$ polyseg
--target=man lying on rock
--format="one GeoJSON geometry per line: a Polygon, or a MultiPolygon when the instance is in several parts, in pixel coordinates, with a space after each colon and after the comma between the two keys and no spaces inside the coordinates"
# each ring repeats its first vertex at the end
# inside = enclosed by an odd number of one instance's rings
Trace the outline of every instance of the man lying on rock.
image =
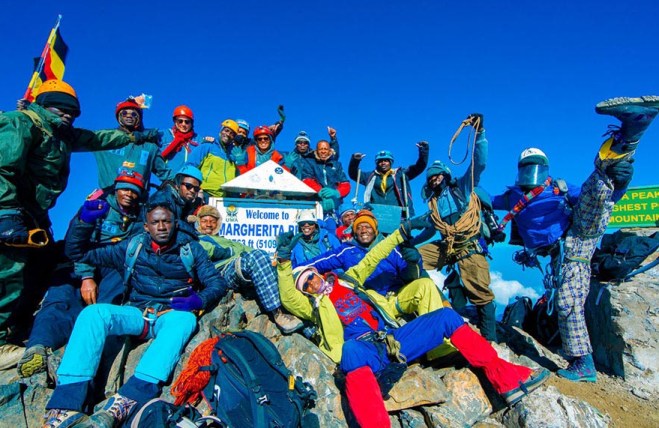
{"type": "MultiPolygon", "coordinates": [[[[58,371],[58,383],[46,407],[44,427],[109,427],[118,426],[127,419],[131,411],[160,395],[162,384],[168,380],[185,346],[197,328],[196,311],[211,311],[226,293],[227,287],[223,278],[217,276],[214,266],[195,237],[178,228],[173,209],[166,201],[150,200],[145,209],[146,218],[140,244],[137,248],[130,247],[132,239],[125,240],[118,244],[87,250],[89,239],[82,228],[77,235],[67,236],[66,253],[72,260],[96,266],[113,267],[122,272],[127,268],[127,252],[134,255],[132,270],[126,281],[128,300],[124,306],[102,303],[97,303],[86,307],[78,317],[58,371]],[[84,411],[87,407],[87,394],[97,370],[106,338],[110,335],[126,335],[153,340],[142,356],[133,374],[114,396],[110,397],[104,408],[88,419],[84,411]],[[184,252],[190,252],[193,258],[183,257],[184,252]]],[[[107,210],[107,204],[99,201],[97,216],[101,217],[107,210]]]]}
{"type": "Polygon", "coordinates": [[[447,337],[471,365],[482,369],[496,390],[511,406],[548,379],[549,373],[546,369],[533,370],[502,360],[486,340],[469,327],[452,308],[444,308],[422,315],[400,327],[392,314],[388,312],[385,298],[372,290],[366,290],[362,286],[381,260],[387,257],[395,247],[411,239],[411,230],[424,227],[421,220],[413,219],[402,224],[400,229],[372,248],[358,264],[339,276],[332,273],[321,276],[315,268],[303,266],[292,269],[289,253],[297,238],[288,233],[280,235],[277,249],[279,283],[282,305],[293,314],[318,326],[318,347],[334,361],[346,375],[345,386],[348,404],[360,426],[381,428],[391,426],[378,379],[387,387],[387,379],[391,380],[392,368],[415,360],[440,345],[447,337]]]}

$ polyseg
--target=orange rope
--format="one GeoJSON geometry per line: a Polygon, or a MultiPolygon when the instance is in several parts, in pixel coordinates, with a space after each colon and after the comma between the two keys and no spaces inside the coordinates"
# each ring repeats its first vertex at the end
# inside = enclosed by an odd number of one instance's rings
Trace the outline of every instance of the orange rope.
{"type": "Polygon", "coordinates": [[[201,367],[211,365],[211,356],[219,337],[215,337],[206,340],[197,346],[192,352],[185,367],[171,387],[170,392],[175,398],[175,405],[181,405],[187,402],[193,405],[200,400],[202,391],[210,380],[211,372],[198,370],[201,367]]]}

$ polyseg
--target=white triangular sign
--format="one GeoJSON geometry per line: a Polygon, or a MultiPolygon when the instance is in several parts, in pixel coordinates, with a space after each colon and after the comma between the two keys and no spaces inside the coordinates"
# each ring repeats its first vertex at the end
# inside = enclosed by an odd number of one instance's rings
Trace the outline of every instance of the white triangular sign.
{"type": "Polygon", "coordinates": [[[268,161],[222,185],[222,189],[230,192],[247,193],[276,192],[285,195],[310,195],[317,192],[272,160],[268,161]]]}

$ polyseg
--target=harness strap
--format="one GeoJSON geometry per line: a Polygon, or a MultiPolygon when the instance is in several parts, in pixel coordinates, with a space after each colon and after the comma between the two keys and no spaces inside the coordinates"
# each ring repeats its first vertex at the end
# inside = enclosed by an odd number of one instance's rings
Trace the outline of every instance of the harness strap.
{"type": "Polygon", "coordinates": [[[547,177],[544,183],[532,189],[528,192],[523,195],[522,197],[504,217],[499,226],[499,230],[503,230],[508,222],[512,220],[515,216],[525,208],[531,200],[543,192],[546,187],[550,185],[552,181],[552,177],[547,177]]]}

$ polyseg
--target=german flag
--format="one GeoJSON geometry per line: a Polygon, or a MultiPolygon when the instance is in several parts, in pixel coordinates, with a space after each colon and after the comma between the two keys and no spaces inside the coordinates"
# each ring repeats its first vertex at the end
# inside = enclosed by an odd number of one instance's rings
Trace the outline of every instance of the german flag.
{"type": "Polygon", "coordinates": [[[62,80],[64,75],[66,56],[68,52],[68,48],[61,35],[59,29],[59,18],[56,27],[52,29],[45,47],[42,53],[41,57],[35,58],[35,70],[30,81],[30,83],[23,98],[33,102],[34,94],[42,83],[47,80],[55,79],[62,80]]]}

